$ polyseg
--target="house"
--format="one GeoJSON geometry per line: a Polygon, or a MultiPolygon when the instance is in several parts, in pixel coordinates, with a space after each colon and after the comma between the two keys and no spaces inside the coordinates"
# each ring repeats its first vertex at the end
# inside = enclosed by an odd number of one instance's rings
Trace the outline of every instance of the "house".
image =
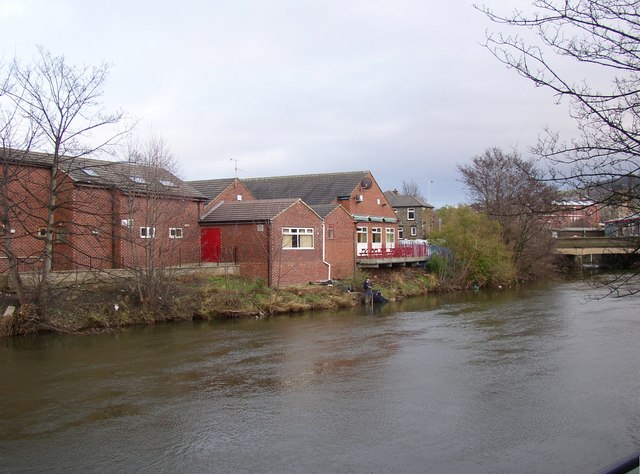
{"type": "Polygon", "coordinates": [[[390,203],[398,219],[398,239],[426,239],[433,227],[434,213],[433,215],[434,206],[425,202],[420,198],[410,195],[401,194],[396,190],[384,192],[385,196],[390,203]]]}
{"type": "Polygon", "coordinates": [[[324,260],[324,241],[323,220],[315,211],[300,199],[290,198],[288,199],[275,199],[222,201],[201,218],[200,222],[202,234],[203,247],[208,247],[211,258],[219,262],[234,262],[240,266],[240,275],[261,278],[273,287],[327,280],[331,278],[329,263],[324,260]]]}
{"type": "Polygon", "coordinates": [[[11,265],[17,265],[20,271],[39,270],[45,249],[45,239],[49,232],[53,232],[52,270],[80,270],[146,267],[152,259],[156,265],[177,265],[200,262],[198,220],[206,200],[203,195],[171,173],[158,167],[85,158],[62,157],[53,181],[54,170],[50,154],[3,149],[1,160],[5,179],[4,194],[0,199],[10,204],[1,217],[5,238],[0,245],[0,271],[7,272],[11,265]],[[54,182],[57,197],[53,228],[48,224],[49,186],[54,182]]]}

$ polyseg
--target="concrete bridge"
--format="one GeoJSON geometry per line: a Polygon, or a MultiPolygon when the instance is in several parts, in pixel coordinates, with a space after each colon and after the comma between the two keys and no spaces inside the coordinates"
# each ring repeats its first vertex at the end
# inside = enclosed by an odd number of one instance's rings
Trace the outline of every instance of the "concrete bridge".
{"type": "Polygon", "coordinates": [[[636,237],[575,237],[571,238],[557,238],[556,253],[567,255],[611,254],[628,254],[633,252],[640,248],[640,238],[636,237]]]}
{"type": "Polygon", "coordinates": [[[577,237],[568,237],[558,238],[555,253],[560,255],[573,256],[576,264],[587,266],[592,265],[596,266],[607,262],[608,259],[629,256],[633,256],[638,257],[640,248],[640,237],[597,237],[591,236],[585,237],[579,236],[577,237]]]}

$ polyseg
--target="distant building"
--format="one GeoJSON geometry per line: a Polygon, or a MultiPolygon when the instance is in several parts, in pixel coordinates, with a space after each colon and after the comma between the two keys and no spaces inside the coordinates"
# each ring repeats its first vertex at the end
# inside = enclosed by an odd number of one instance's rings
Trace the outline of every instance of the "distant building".
{"type": "Polygon", "coordinates": [[[600,223],[600,206],[592,200],[567,200],[563,201],[553,201],[554,211],[547,216],[547,222],[552,229],[598,227],[600,223]]]}
{"type": "Polygon", "coordinates": [[[426,239],[428,235],[433,229],[434,217],[434,206],[414,196],[401,194],[396,190],[391,191],[386,191],[384,194],[392,207],[397,217],[399,226],[398,235],[400,239],[426,239]]]}
{"type": "Polygon", "coordinates": [[[608,220],[604,221],[604,231],[605,235],[615,237],[640,237],[640,213],[621,218],[608,220]]]}

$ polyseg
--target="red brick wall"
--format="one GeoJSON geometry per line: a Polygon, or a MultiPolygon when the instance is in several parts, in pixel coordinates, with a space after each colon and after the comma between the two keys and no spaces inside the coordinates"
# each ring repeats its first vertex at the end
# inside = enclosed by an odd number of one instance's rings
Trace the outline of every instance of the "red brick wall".
{"type": "Polygon", "coordinates": [[[353,277],[355,269],[355,223],[351,217],[342,207],[337,208],[325,218],[325,258],[331,265],[331,278],[336,279],[343,279],[353,277]],[[333,226],[333,239],[329,239],[330,227],[333,226]]]}
{"type": "Polygon", "coordinates": [[[119,258],[119,266],[124,268],[143,266],[152,258],[158,265],[169,266],[200,262],[199,209],[198,202],[186,199],[168,198],[150,198],[143,196],[132,197],[120,194],[118,201],[118,228],[116,232],[118,244],[117,254],[119,258]],[[140,227],[155,228],[155,238],[140,238],[140,227]],[[182,230],[183,238],[170,238],[170,228],[178,228],[182,230]],[[132,222],[129,227],[122,220],[132,222]]]}
{"type": "MultiPolygon", "coordinates": [[[[20,271],[33,271],[41,268],[41,259],[44,248],[44,240],[37,236],[38,229],[47,226],[47,217],[48,187],[51,174],[49,169],[33,167],[17,166],[2,164],[1,168],[3,175],[2,179],[7,195],[7,200],[10,205],[9,216],[10,222],[8,228],[4,229],[0,228],[0,235],[6,236],[5,232],[12,236],[13,248],[13,254],[20,260],[19,267],[20,271]]],[[[0,239],[0,272],[7,273],[9,266],[4,239],[0,239]]]]}
{"type": "MultiPolygon", "coordinates": [[[[366,190],[359,183],[351,195],[349,201],[340,201],[339,203],[343,205],[348,212],[355,215],[368,216],[384,217],[396,219],[396,215],[381,189],[373,177],[371,173],[367,174],[371,180],[372,186],[366,190]],[[362,201],[358,202],[358,195],[362,195],[362,201]]],[[[371,231],[371,227],[382,227],[382,246],[387,248],[386,237],[386,228],[393,228],[395,231],[396,244],[397,246],[398,223],[382,222],[358,222],[357,226],[368,228],[368,239],[370,248],[372,240],[371,231]]]]}
{"type": "Polygon", "coordinates": [[[568,205],[561,206],[561,208],[552,215],[548,217],[547,221],[551,227],[558,229],[566,227],[597,227],[601,221],[600,214],[600,210],[598,205],[575,205],[574,206],[568,205]]]}
{"type": "Polygon", "coordinates": [[[112,209],[116,206],[112,204],[112,191],[100,188],[74,187],[60,194],[60,207],[56,215],[56,235],[54,241],[54,270],[87,269],[105,269],[112,268],[112,209]]]}
{"type": "Polygon", "coordinates": [[[268,282],[269,278],[268,253],[270,233],[270,224],[232,224],[212,225],[208,227],[221,229],[221,262],[235,262],[240,266],[240,275],[252,278],[261,278],[268,282]],[[260,225],[262,230],[258,229],[260,225]]]}
{"type": "Polygon", "coordinates": [[[238,262],[241,276],[254,278],[262,278],[271,286],[276,287],[324,280],[328,279],[328,267],[322,260],[322,222],[318,215],[302,202],[298,202],[275,218],[272,224],[226,224],[209,226],[221,229],[221,262],[238,262]],[[314,249],[283,249],[282,227],[314,228],[314,249]]]}
{"type": "Polygon", "coordinates": [[[323,262],[323,246],[322,221],[320,217],[307,206],[299,201],[273,220],[271,246],[272,251],[271,266],[271,286],[277,287],[325,280],[329,278],[328,265],[323,262]],[[314,228],[314,249],[282,249],[283,239],[282,231],[283,227],[302,228],[314,228]]]}

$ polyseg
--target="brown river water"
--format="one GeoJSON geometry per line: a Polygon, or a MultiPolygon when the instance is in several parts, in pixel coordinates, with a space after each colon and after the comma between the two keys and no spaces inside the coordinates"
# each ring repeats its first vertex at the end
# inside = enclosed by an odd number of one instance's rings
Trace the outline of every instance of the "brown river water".
{"type": "Polygon", "coordinates": [[[365,308],[262,319],[171,324],[87,337],[46,335],[0,341],[0,472],[272,472],[283,473],[360,472],[591,473],[640,448],[640,297],[584,302],[591,290],[581,283],[567,283],[521,289],[416,298],[370,310],[365,308]]]}

